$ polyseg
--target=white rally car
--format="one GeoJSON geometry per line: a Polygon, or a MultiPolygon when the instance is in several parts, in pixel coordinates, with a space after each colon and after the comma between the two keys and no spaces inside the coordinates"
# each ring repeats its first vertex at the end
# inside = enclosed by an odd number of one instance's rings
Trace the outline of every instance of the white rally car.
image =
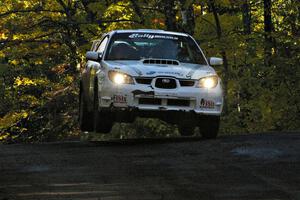
{"type": "Polygon", "coordinates": [[[195,40],[189,34],[156,30],[116,30],[103,35],[101,39],[94,41],[91,50],[86,53],[87,63],[81,77],[80,86],[80,111],[79,115],[80,127],[82,131],[92,131],[104,133],[110,132],[114,122],[133,122],[137,116],[158,118],[170,123],[177,124],[180,134],[184,136],[192,136],[197,125],[203,138],[215,138],[218,132],[223,103],[223,94],[220,79],[211,65],[222,65],[222,59],[213,57],[207,60],[195,40]]]}

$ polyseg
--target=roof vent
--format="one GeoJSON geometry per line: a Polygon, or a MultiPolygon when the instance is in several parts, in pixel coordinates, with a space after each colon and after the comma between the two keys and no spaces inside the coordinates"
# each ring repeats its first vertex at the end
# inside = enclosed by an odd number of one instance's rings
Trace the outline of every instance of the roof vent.
{"type": "Polygon", "coordinates": [[[153,64],[168,65],[179,65],[179,61],[175,60],[167,59],[144,59],[143,62],[145,64],[153,64]]]}

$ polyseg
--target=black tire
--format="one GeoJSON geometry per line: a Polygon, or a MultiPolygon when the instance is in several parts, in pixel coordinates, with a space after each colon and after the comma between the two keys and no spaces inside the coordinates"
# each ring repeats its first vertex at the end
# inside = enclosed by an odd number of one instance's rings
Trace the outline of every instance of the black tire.
{"type": "Polygon", "coordinates": [[[178,126],[178,130],[181,136],[193,136],[195,132],[195,126],[191,124],[179,124],[178,126]]]}
{"type": "Polygon", "coordinates": [[[93,131],[93,121],[94,121],[93,117],[93,112],[89,112],[87,108],[87,104],[84,98],[84,95],[82,89],[80,89],[79,107],[79,124],[81,131],[93,131]]]}
{"type": "Polygon", "coordinates": [[[217,137],[219,129],[220,123],[220,117],[218,116],[208,116],[206,117],[201,119],[199,127],[200,131],[201,134],[204,139],[215,139],[217,137]]]}
{"type": "Polygon", "coordinates": [[[105,134],[110,132],[112,128],[114,121],[113,113],[109,111],[104,111],[99,109],[99,104],[98,89],[98,85],[96,81],[94,88],[95,89],[94,92],[94,131],[98,133],[101,133],[105,134]]]}

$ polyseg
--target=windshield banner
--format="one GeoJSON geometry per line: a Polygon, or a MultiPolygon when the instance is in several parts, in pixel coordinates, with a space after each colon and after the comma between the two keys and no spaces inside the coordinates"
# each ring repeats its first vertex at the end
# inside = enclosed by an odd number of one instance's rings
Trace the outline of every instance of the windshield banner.
{"type": "Polygon", "coordinates": [[[178,37],[177,37],[170,35],[154,34],[147,34],[149,33],[143,34],[136,33],[129,35],[129,38],[141,38],[156,39],[163,39],[178,40],[178,37]]]}

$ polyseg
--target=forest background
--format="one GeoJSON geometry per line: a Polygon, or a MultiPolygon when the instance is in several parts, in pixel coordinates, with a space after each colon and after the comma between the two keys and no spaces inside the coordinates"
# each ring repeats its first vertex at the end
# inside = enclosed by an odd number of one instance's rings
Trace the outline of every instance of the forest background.
{"type": "MultiPolygon", "coordinates": [[[[223,58],[224,64],[216,69],[223,80],[226,100],[225,109],[222,117],[221,134],[232,134],[300,130],[300,124],[300,4],[300,0],[158,0],[125,0],[121,1],[107,0],[0,0],[0,142],[10,143],[21,142],[45,142],[69,139],[80,135],[78,124],[78,88],[81,68],[85,61],[85,52],[91,47],[91,41],[100,38],[103,33],[116,29],[131,29],[144,28],[186,32],[194,36],[208,57],[218,56],[223,58]]],[[[108,137],[116,138],[178,136],[176,127],[154,119],[138,119],[132,124],[116,124],[108,137]]]]}

